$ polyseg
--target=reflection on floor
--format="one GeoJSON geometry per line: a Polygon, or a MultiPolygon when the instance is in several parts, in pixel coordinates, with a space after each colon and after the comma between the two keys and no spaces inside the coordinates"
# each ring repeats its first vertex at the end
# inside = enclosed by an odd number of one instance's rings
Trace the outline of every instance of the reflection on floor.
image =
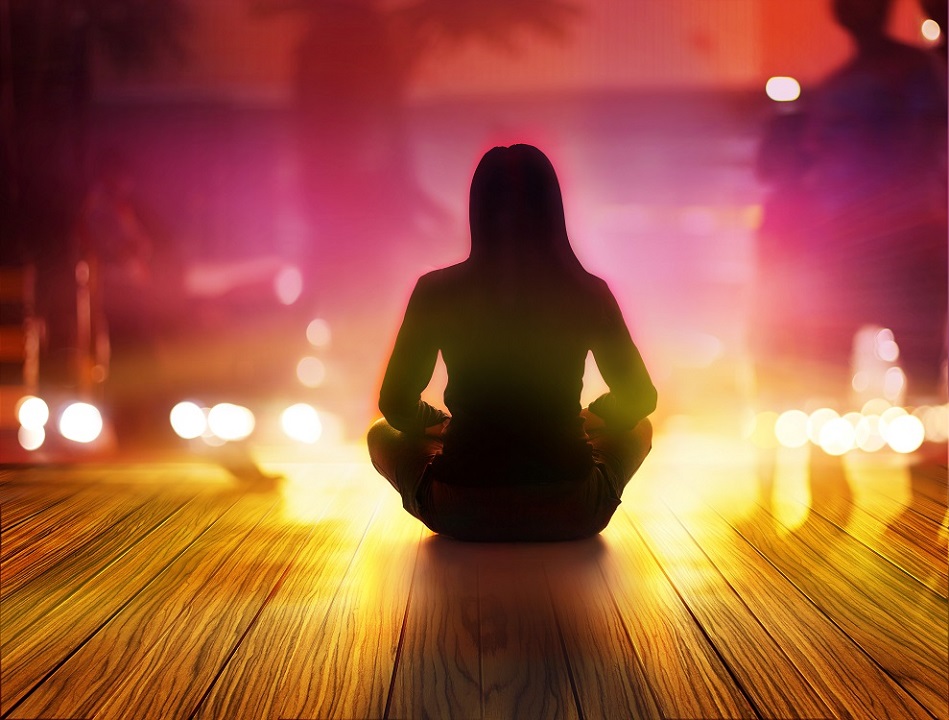
{"type": "Polygon", "coordinates": [[[465,545],[434,536],[406,515],[359,450],[342,448],[316,463],[257,450],[258,474],[235,474],[211,464],[171,463],[0,468],[2,668],[1,718],[755,718],[945,718],[947,665],[947,527],[945,454],[936,463],[915,455],[849,453],[843,461],[809,462],[807,448],[764,454],[743,440],[683,429],[657,436],[653,454],[625,493],[621,509],[603,535],[587,542],[547,545],[465,545]]]}

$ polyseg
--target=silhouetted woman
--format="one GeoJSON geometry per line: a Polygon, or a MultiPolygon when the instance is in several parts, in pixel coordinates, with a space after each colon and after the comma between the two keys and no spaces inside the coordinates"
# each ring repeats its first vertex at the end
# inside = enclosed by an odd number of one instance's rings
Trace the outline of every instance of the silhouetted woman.
{"type": "Polygon", "coordinates": [[[412,294],[382,384],[379,406],[384,416],[369,430],[368,443],[373,466],[401,493],[405,509],[436,532],[464,540],[504,541],[577,539],[594,535],[606,526],[619,503],[624,488],[651,448],[652,426],[646,418],[656,407],[656,392],[607,283],[583,270],[567,238],[561,193],[555,171],[544,154],[532,146],[495,147],[484,155],[472,179],[469,210],[471,253],[465,262],[421,276],[412,294]],[[579,401],[587,351],[591,351],[609,391],[583,411],[579,401]],[[439,350],[449,374],[444,399],[451,416],[421,400],[420,394],[430,381],[439,350]]]}

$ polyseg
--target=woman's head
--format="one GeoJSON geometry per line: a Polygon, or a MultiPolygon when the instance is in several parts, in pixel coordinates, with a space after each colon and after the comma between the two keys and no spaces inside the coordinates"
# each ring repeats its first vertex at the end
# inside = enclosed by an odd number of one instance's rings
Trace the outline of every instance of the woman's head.
{"type": "Polygon", "coordinates": [[[471,258],[479,261],[509,263],[528,269],[575,266],[580,265],[570,246],[566,230],[561,190],[554,168],[547,157],[534,146],[518,144],[507,147],[494,147],[483,156],[473,176],[470,193],[469,218],[471,233],[471,258]]]}

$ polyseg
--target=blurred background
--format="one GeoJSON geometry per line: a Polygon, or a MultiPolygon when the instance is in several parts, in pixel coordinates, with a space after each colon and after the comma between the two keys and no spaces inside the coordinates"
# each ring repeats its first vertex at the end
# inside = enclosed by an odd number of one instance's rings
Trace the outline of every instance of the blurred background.
{"type": "MultiPolygon", "coordinates": [[[[546,151],[560,174],[572,244],[586,267],[610,282],[659,390],[658,431],[699,428],[771,443],[818,443],[828,422],[828,453],[945,443],[945,4],[894,0],[884,28],[901,50],[878,54],[848,75],[859,45],[826,0],[120,0],[0,0],[2,71],[2,462],[109,456],[150,457],[250,442],[318,452],[360,439],[376,414],[377,387],[409,293],[420,273],[467,257],[467,188],[478,159],[492,145],[528,142],[546,151]],[[810,285],[785,269],[799,256],[828,271],[810,285]],[[912,93],[878,100],[875,89],[889,78],[912,93]],[[892,320],[879,297],[913,299],[892,320]],[[831,339],[787,350],[786,336],[831,339]],[[876,172],[888,178],[871,192],[860,184],[876,172]],[[897,273],[906,248],[923,248],[897,273]],[[830,257],[813,246],[849,248],[830,257]],[[864,133],[861,117],[873,117],[873,132],[864,133]],[[864,157],[885,145],[888,155],[864,157]]],[[[603,391],[591,364],[583,400],[603,391]]],[[[437,402],[445,377],[440,367],[427,396],[437,402]]]]}

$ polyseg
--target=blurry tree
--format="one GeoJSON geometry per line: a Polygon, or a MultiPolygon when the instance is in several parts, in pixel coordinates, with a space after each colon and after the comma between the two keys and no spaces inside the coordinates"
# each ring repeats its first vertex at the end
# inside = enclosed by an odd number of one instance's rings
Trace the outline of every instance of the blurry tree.
{"type": "Polygon", "coordinates": [[[123,74],[148,69],[164,58],[184,58],[183,35],[188,17],[182,0],[0,0],[0,43],[2,83],[2,186],[0,236],[4,258],[15,253],[34,257],[38,251],[54,249],[37,247],[37,243],[62,241],[88,179],[88,126],[93,93],[93,72],[98,58],[123,74]]]}

